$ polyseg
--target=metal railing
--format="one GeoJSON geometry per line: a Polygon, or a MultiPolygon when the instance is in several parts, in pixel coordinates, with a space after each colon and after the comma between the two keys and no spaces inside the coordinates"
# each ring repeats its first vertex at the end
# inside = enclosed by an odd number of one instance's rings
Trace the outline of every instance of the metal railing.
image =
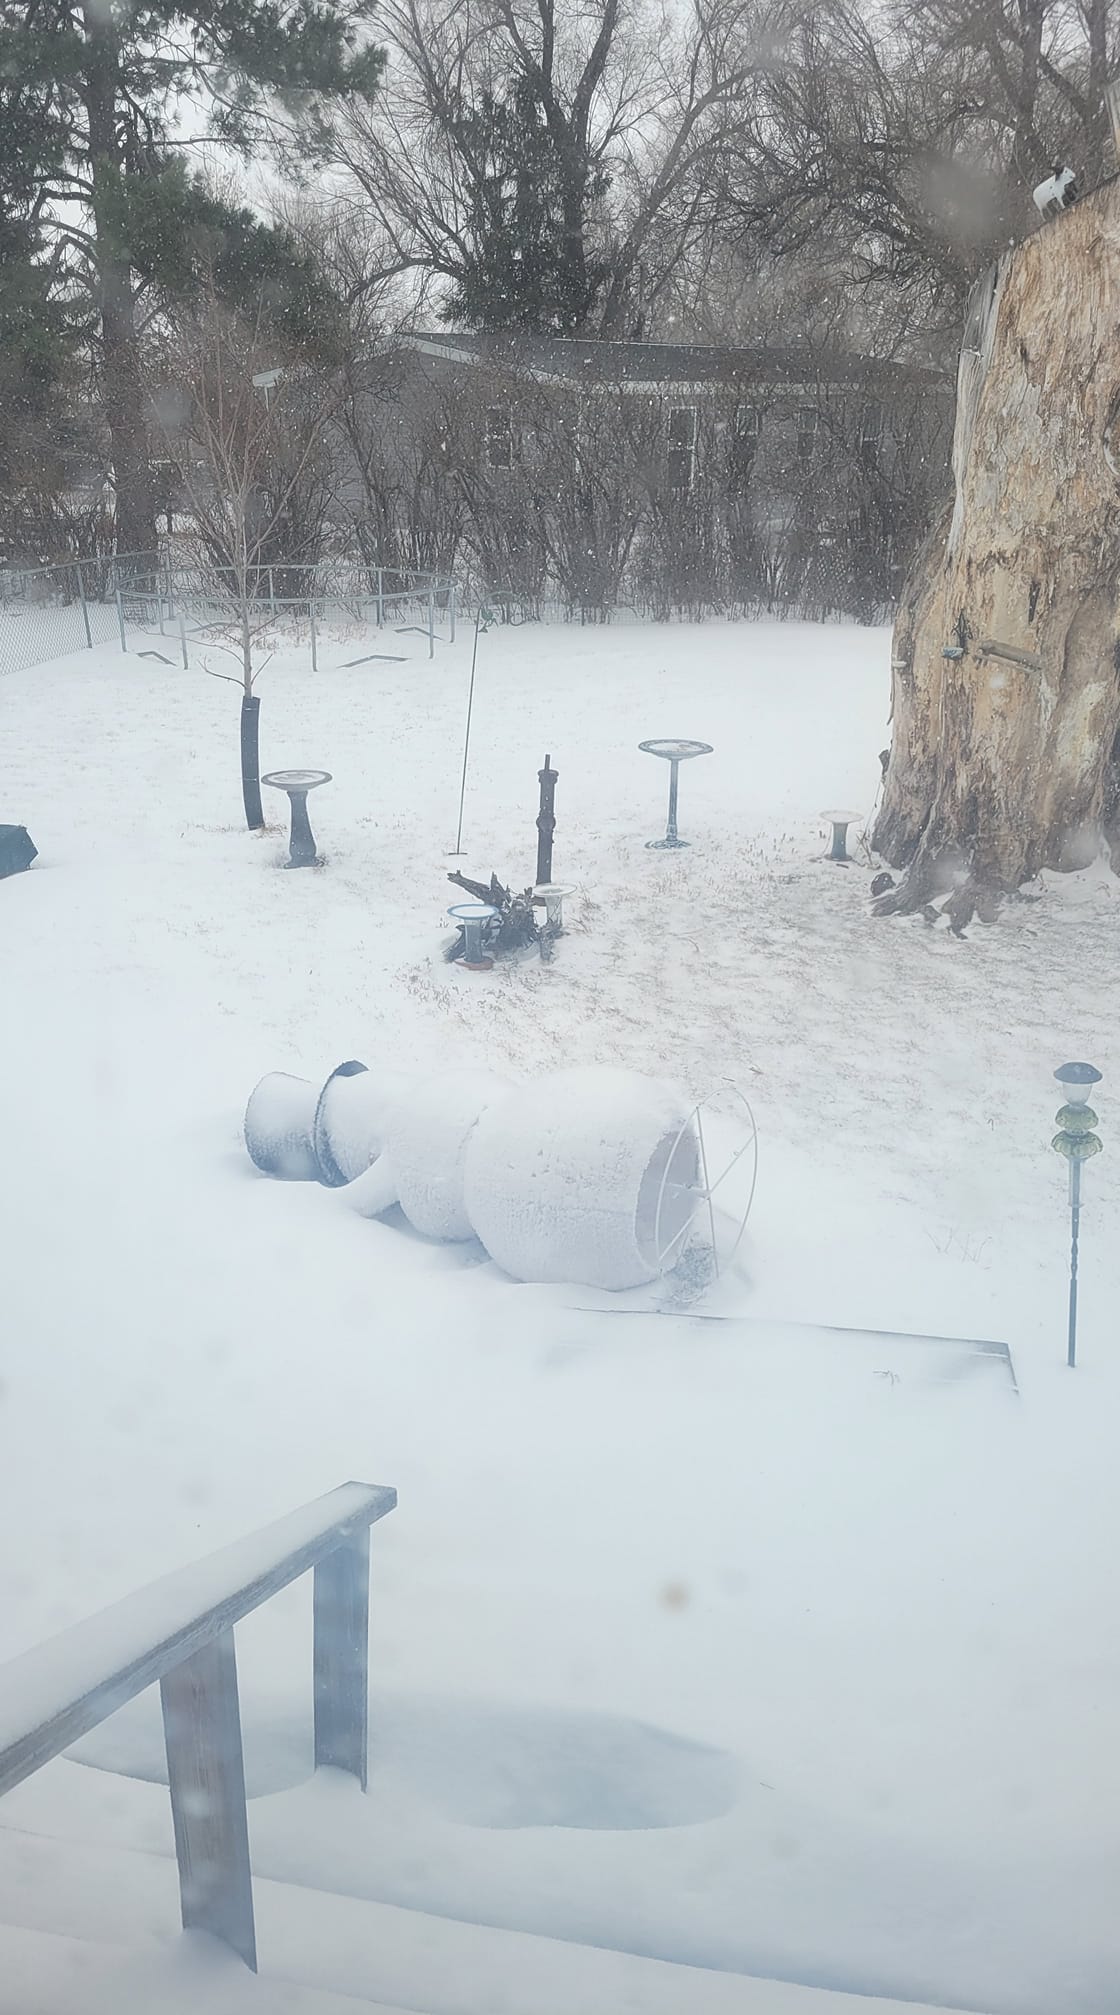
{"type": "Polygon", "coordinates": [[[0,1667],[0,1796],[52,1760],[151,1684],[160,1684],[168,1774],[184,1929],[203,1929],[232,1947],[253,1971],[257,1968],[240,1714],[233,1626],[273,1595],[313,1568],[314,1763],[346,1771],[367,1788],[369,1528],[396,1506],[396,1490],[353,1481],[191,1566],[183,1568],[0,1667]]]}

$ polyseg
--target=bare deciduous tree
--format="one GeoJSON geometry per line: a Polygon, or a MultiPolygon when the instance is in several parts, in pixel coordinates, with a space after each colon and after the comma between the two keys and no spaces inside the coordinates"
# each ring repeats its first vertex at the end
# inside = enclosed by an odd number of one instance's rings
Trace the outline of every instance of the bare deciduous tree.
{"type": "Polygon", "coordinates": [[[371,208],[386,248],[380,275],[412,273],[440,283],[446,298],[477,301],[488,261],[546,235],[549,281],[535,310],[525,270],[494,290],[493,322],[615,336],[640,334],[676,263],[710,226],[730,132],[745,118],[754,81],[776,61],[787,12],[784,0],[690,0],[688,12],[599,0],[575,13],[550,0],[394,0],[380,19],[390,46],[390,81],[378,108],[348,105],[336,120],[336,154],[359,201],[371,208]]]}
{"type": "Polygon", "coordinates": [[[340,400],[337,376],[321,369],[297,363],[286,369],[259,316],[253,323],[224,308],[212,287],[166,323],[161,389],[154,402],[160,432],[180,471],[200,574],[230,613],[241,698],[242,785],[246,820],[251,831],[264,826],[259,769],[259,699],[254,690],[261,666],[254,662],[269,569],[279,564],[301,566],[320,555],[306,548],[307,517],[320,529],[331,479],[326,453],[327,429],[340,400]]]}
{"type": "Polygon", "coordinates": [[[1120,19],[1104,0],[923,0],[870,17],[857,0],[824,0],[807,14],[791,41],[788,61],[759,82],[764,116],[743,129],[729,192],[749,243],[783,255],[818,247],[843,255],[855,286],[882,286],[913,301],[917,323],[956,331],[971,281],[1033,223],[1030,191],[1057,159],[1068,159],[1089,187],[1107,165],[1104,85],[1120,57],[1120,19]]]}

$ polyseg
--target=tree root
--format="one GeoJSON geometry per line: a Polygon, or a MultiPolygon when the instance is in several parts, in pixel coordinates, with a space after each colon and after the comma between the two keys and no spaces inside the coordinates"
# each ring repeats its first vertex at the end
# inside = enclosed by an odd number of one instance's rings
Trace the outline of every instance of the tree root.
{"type": "Polygon", "coordinates": [[[899,886],[883,894],[874,902],[873,911],[878,916],[920,914],[932,925],[945,918],[952,934],[960,938],[974,919],[985,924],[994,924],[1007,893],[980,882],[971,875],[952,888],[947,895],[943,884],[938,885],[928,862],[923,872],[910,871],[899,886]]]}

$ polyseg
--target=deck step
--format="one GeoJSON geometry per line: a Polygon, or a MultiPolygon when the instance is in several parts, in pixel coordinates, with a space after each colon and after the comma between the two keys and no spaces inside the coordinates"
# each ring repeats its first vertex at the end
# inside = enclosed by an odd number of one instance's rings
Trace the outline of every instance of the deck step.
{"type": "Polygon", "coordinates": [[[56,1999],[9,2001],[0,1986],[0,2015],[114,2015],[125,2007],[144,2006],[145,2015],[181,2015],[205,2005],[208,2015],[239,2015],[242,2006],[292,2015],[342,2015],[343,2008],[387,2008],[408,2015],[604,2015],[848,2015],[940,2015],[913,2002],[899,2003],[659,1961],[520,1932],[507,1931],[255,1877],[254,1894],[260,1974],[256,1980],[225,1952],[179,1933],[177,1870],[163,1854],[50,1838],[0,1823],[0,1924],[48,1941],[56,1999]],[[103,2010],[90,1996],[91,1976],[65,1947],[78,1940],[117,1991],[103,2010]],[[215,1969],[213,1986],[200,1995],[196,1966],[205,1963],[215,1969]]]}

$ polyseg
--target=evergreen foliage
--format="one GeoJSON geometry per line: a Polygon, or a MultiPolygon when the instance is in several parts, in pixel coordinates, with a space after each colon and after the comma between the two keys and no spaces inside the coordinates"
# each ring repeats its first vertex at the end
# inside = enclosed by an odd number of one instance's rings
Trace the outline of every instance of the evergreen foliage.
{"type": "MultiPolygon", "coordinates": [[[[582,233],[575,237],[565,222],[566,168],[546,119],[537,84],[532,77],[520,76],[504,97],[487,90],[476,105],[455,120],[454,139],[463,158],[471,161],[475,170],[469,187],[467,253],[463,268],[448,298],[444,319],[482,328],[573,334],[584,328],[608,271],[605,263],[587,262],[582,233]]],[[[580,219],[608,187],[607,175],[589,168],[582,181],[580,219]]]]}

